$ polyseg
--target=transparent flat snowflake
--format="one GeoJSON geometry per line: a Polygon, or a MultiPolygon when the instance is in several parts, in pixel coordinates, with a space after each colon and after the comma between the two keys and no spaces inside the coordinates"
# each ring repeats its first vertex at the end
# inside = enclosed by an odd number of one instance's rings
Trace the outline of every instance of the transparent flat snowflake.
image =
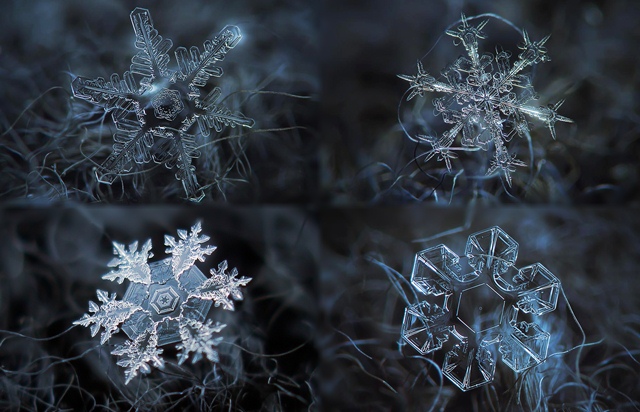
{"type": "Polygon", "coordinates": [[[506,145],[516,135],[521,137],[529,135],[529,117],[542,121],[549,129],[552,137],[556,139],[555,126],[556,121],[573,122],[569,118],[558,115],[557,111],[564,101],[548,106],[535,107],[528,104],[538,98],[532,84],[532,73],[522,71],[541,62],[549,61],[544,45],[550,36],[533,43],[524,31],[518,59],[510,66],[511,53],[504,51],[496,51],[496,55],[489,53],[479,54],[478,41],[486,38],[482,30],[487,25],[488,19],[473,28],[462,14],[462,24],[455,30],[447,30],[445,34],[454,37],[454,45],[464,45],[467,56],[462,56],[441,71],[442,78],[436,79],[424,70],[422,63],[418,62],[416,76],[398,75],[402,79],[410,82],[408,101],[427,92],[443,93],[444,96],[433,99],[436,115],[442,115],[443,122],[454,125],[440,136],[417,135],[417,139],[431,144],[431,151],[425,156],[425,162],[435,157],[446,164],[448,171],[452,169],[451,160],[457,158],[454,143],[461,132],[461,147],[488,150],[493,147],[493,158],[486,175],[501,171],[510,187],[511,173],[515,171],[515,166],[525,166],[523,162],[509,152],[506,145]]]}
{"type": "Polygon", "coordinates": [[[412,286],[424,295],[424,300],[406,308],[401,333],[404,340],[423,355],[442,349],[447,350],[442,368],[443,374],[463,391],[472,389],[493,382],[498,354],[501,354],[502,361],[515,372],[521,372],[546,360],[550,337],[536,322],[537,318],[556,309],[561,282],[539,262],[519,269],[515,267],[518,251],[518,243],[497,226],[469,235],[464,257],[460,257],[443,244],[421,251],[416,255],[411,279],[412,286]]]}
{"type": "Polygon", "coordinates": [[[153,161],[170,169],[177,168],[176,178],[181,181],[188,199],[199,202],[204,195],[198,183],[191,160],[200,156],[196,142],[198,138],[209,136],[212,128],[218,133],[226,126],[251,128],[254,124],[253,120],[220,104],[221,88],[215,87],[209,91],[205,91],[209,77],[221,77],[224,71],[214,64],[223,60],[227,53],[238,44],[241,38],[240,29],[235,26],[225,26],[213,40],[205,40],[203,51],[194,45],[188,50],[184,47],[178,47],[175,51],[177,66],[175,70],[168,69],[169,51],[173,45],[171,40],[162,38],[154,27],[149,11],[142,8],[137,8],[130,14],[135,34],[135,46],[139,51],[131,60],[130,70],[125,72],[122,77],[114,73],[107,82],[103,77],[92,79],[77,76],[71,84],[73,95],[103,108],[110,113],[116,128],[113,151],[96,171],[97,181],[110,184],[119,176],[130,170],[134,164],[144,164],[153,161]]]}
{"type": "Polygon", "coordinates": [[[97,294],[100,304],[89,302],[89,313],[73,323],[91,328],[91,335],[95,336],[102,327],[101,345],[122,329],[130,339],[115,348],[111,353],[122,358],[117,364],[126,368],[125,375],[127,385],[139,372],[149,373],[152,365],[159,368],[164,366],[161,346],[177,342],[179,365],[186,361],[192,353],[192,363],[206,356],[211,362],[219,362],[218,352],[213,348],[222,341],[222,337],[215,337],[226,325],[204,320],[213,304],[227,310],[235,310],[231,299],[242,300],[243,296],[240,287],[247,285],[251,278],[239,277],[235,267],[229,274],[227,262],[223,261],[217,269],[209,270],[214,277],[208,278],[194,265],[196,260],[204,262],[205,258],[215,250],[215,246],[202,246],[209,240],[208,236],[200,235],[202,225],[198,222],[189,231],[178,230],[178,240],[171,236],[165,236],[166,251],[171,257],[160,261],[148,263],[148,259],[152,257],[150,240],[146,241],[139,252],[137,241],[128,246],[113,242],[116,257],[108,265],[114,269],[102,278],[120,283],[126,279],[131,282],[122,300],[117,300],[115,293],[110,296],[106,291],[98,290],[97,294]]]}

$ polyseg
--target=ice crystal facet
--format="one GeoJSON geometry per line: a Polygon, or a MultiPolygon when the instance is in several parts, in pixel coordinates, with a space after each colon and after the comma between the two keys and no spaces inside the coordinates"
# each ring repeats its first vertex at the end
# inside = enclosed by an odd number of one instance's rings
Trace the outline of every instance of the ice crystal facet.
{"type": "Polygon", "coordinates": [[[108,81],[101,77],[93,79],[77,76],[71,84],[73,95],[103,108],[110,113],[116,128],[113,151],[96,172],[98,181],[110,184],[119,176],[130,170],[133,164],[145,164],[152,160],[169,168],[177,168],[176,177],[181,181],[189,199],[199,201],[204,196],[196,178],[192,160],[200,155],[197,149],[196,138],[200,136],[209,136],[211,128],[220,133],[225,126],[234,127],[238,126],[251,128],[254,124],[253,120],[220,104],[221,90],[218,86],[206,91],[209,78],[222,76],[224,70],[214,64],[223,60],[226,54],[237,45],[241,38],[240,30],[234,26],[225,26],[214,39],[205,41],[203,51],[194,45],[189,51],[183,47],[178,47],[175,51],[177,67],[174,71],[168,67],[170,59],[168,52],[173,45],[172,41],[161,36],[154,27],[149,10],[137,7],[130,15],[135,34],[135,47],[140,51],[132,58],[130,69],[121,76],[113,73],[108,81]]]}
{"type": "Polygon", "coordinates": [[[447,350],[442,368],[443,374],[461,389],[465,391],[490,383],[494,377],[498,353],[502,354],[502,361],[517,373],[544,362],[551,336],[536,323],[536,317],[555,310],[561,282],[547,269],[540,262],[520,269],[515,267],[518,251],[518,243],[497,226],[469,235],[463,258],[442,244],[422,251],[416,254],[411,280],[413,286],[425,299],[406,308],[401,333],[403,339],[422,355],[442,349],[447,350]]]}
{"type": "Polygon", "coordinates": [[[550,36],[536,42],[530,40],[527,33],[523,31],[523,43],[519,45],[521,51],[512,66],[509,52],[500,49],[496,54],[487,53],[479,54],[479,40],[487,38],[482,31],[488,19],[473,27],[463,14],[462,23],[456,30],[447,30],[446,34],[454,38],[454,45],[463,45],[467,55],[461,57],[441,71],[441,79],[436,78],[425,72],[422,62],[417,62],[417,75],[398,75],[402,79],[410,82],[408,101],[429,91],[445,95],[433,100],[436,115],[441,115],[444,122],[453,126],[441,135],[418,135],[417,139],[431,145],[431,151],[425,156],[425,162],[436,156],[438,160],[444,161],[448,170],[452,169],[451,159],[457,159],[454,143],[461,133],[461,147],[488,150],[493,147],[493,159],[486,174],[501,172],[511,187],[511,175],[517,166],[526,165],[509,152],[506,145],[516,135],[521,137],[529,135],[529,124],[527,116],[543,122],[549,128],[552,138],[556,138],[555,125],[556,121],[573,122],[569,118],[558,115],[557,111],[563,101],[543,108],[529,105],[537,96],[532,84],[532,74],[523,70],[539,63],[549,61],[544,45],[550,36]]]}
{"type": "Polygon", "coordinates": [[[178,229],[179,242],[170,236],[164,237],[172,257],[155,262],[147,263],[147,259],[152,257],[150,240],[144,243],[141,251],[137,252],[138,242],[131,243],[128,252],[124,246],[114,242],[114,254],[119,256],[108,265],[118,268],[102,278],[120,283],[127,278],[131,282],[122,300],[116,300],[116,295],[99,290],[97,294],[102,306],[89,301],[89,311],[93,314],[85,314],[73,324],[91,327],[91,333],[94,337],[101,328],[105,328],[100,340],[102,345],[121,329],[130,338],[111,353],[123,357],[117,364],[126,367],[126,384],[140,372],[149,374],[151,365],[162,368],[164,362],[160,355],[163,351],[157,347],[178,342],[180,365],[193,353],[192,362],[196,362],[205,356],[214,363],[220,359],[214,347],[222,341],[222,337],[213,337],[227,325],[205,320],[213,302],[227,310],[235,310],[230,297],[237,300],[243,299],[239,287],[247,284],[252,279],[247,277],[237,278],[238,271],[234,268],[229,275],[227,261],[220,263],[218,270],[211,270],[214,277],[208,279],[194,264],[196,260],[204,262],[206,256],[215,250],[214,246],[200,246],[209,240],[209,236],[199,235],[202,226],[198,221],[189,232],[178,229]]]}

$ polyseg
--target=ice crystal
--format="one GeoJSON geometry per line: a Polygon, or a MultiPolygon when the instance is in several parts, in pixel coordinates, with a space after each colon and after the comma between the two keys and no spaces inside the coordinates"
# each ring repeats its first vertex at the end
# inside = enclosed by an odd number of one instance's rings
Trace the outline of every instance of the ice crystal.
{"type": "Polygon", "coordinates": [[[442,367],[443,375],[464,391],[490,383],[494,378],[498,352],[503,362],[517,373],[542,363],[546,359],[550,335],[536,323],[536,318],[556,309],[560,282],[549,270],[539,263],[517,269],[515,265],[519,244],[498,226],[469,235],[463,258],[442,244],[422,251],[416,255],[411,279],[412,286],[423,295],[423,300],[406,308],[401,333],[404,340],[423,355],[442,349],[447,350],[442,367]]]}
{"type": "Polygon", "coordinates": [[[515,166],[525,166],[523,162],[508,152],[506,145],[516,135],[521,137],[529,135],[529,123],[527,116],[543,122],[548,128],[553,138],[556,138],[555,125],[556,121],[573,122],[569,118],[558,115],[557,111],[564,101],[548,106],[531,106],[530,102],[538,98],[532,84],[532,74],[524,70],[539,63],[549,61],[544,45],[550,36],[537,41],[531,41],[527,33],[523,30],[523,42],[519,46],[520,52],[516,61],[510,66],[511,53],[498,49],[495,55],[488,53],[480,54],[478,42],[486,37],[482,30],[489,21],[484,21],[474,27],[470,25],[466,17],[462,15],[462,23],[456,30],[447,30],[445,34],[454,37],[454,45],[462,44],[468,56],[461,56],[454,62],[441,71],[442,78],[438,79],[425,72],[422,62],[417,62],[417,75],[398,75],[402,79],[410,82],[408,101],[427,92],[441,93],[445,95],[433,100],[436,115],[441,115],[444,122],[453,126],[441,135],[418,135],[417,139],[431,144],[431,151],[425,156],[425,162],[437,156],[437,160],[445,162],[447,169],[452,170],[451,160],[457,158],[454,143],[461,132],[461,144],[464,148],[488,150],[493,147],[493,158],[487,172],[488,176],[501,171],[510,187],[512,182],[511,175],[515,170],[515,166]]]}
{"type": "Polygon", "coordinates": [[[214,39],[205,41],[203,49],[179,47],[175,50],[177,69],[171,70],[168,66],[170,58],[168,53],[173,44],[171,40],[162,38],[154,27],[149,10],[137,7],[130,15],[135,34],[135,46],[139,51],[131,60],[130,70],[125,72],[122,77],[114,73],[107,82],[103,77],[92,79],[77,76],[72,83],[72,91],[74,96],[100,106],[110,113],[116,128],[113,151],[95,173],[99,182],[110,184],[135,164],[144,164],[153,161],[170,169],[177,167],[176,177],[181,181],[189,200],[200,201],[204,195],[197,181],[192,159],[201,156],[197,149],[196,138],[209,136],[212,128],[219,133],[226,126],[234,127],[239,126],[251,128],[255,122],[238,112],[234,112],[220,103],[221,89],[216,87],[209,91],[205,90],[210,77],[221,77],[224,70],[214,64],[223,60],[227,53],[238,44],[241,38],[240,29],[235,26],[225,26],[214,39]]]}
{"type": "Polygon", "coordinates": [[[178,358],[180,365],[193,353],[192,362],[196,362],[204,356],[214,363],[220,359],[214,347],[221,343],[222,337],[213,337],[227,325],[205,320],[213,302],[227,310],[235,310],[231,299],[241,300],[243,296],[239,289],[252,279],[247,277],[237,278],[238,271],[234,268],[229,275],[227,261],[220,263],[218,270],[211,270],[214,277],[209,279],[194,265],[196,260],[204,262],[206,256],[215,250],[214,246],[201,247],[210,237],[201,234],[201,223],[197,222],[189,232],[178,229],[179,242],[169,235],[165,237],[168,252],[174,256],[159,261],[147,263],[147,259],[152,257],[150,239],[146,242],[138,253],[138,242],[132,243],[127,251],[124,245],[114,242],[114,253],[118,256],[108,265],[120,269],[107,274],[102,278],[120,283],[127,278],[131,282],[122,300],[116,300],[116,295],[99,290],[97,294],[102,306],[89,301],[89,311],[93,314],[85,314],[73,324],[91,327],[91,333],[94,337],[101,328],[105,328],[100,340],[102,345],[121,329],[131,339],[116,347],[112,354],[123,357],[117,364],[126,368],[126,383],[130,382],[139,372],[150,373],[150,364],[160,368],[165,364],[160,355],[164,351],[157,346],[180,342],[176,347],[180,352],[178,358]]]}

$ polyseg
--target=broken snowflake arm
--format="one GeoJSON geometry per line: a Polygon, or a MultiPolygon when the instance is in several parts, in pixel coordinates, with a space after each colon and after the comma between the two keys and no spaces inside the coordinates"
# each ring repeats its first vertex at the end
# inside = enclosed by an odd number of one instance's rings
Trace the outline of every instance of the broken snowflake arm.
{"type": "Polygon", "coordinates": [[[150,239],[138,251],[138,241],[127,246],[114,242],[114,253],[116,257],[108,264],[115,269],[102,278],[120,283],[127,279],[130,283],[122,300],[117,300],[115,293],[110,296],[107,292],[98,290],[97,295],[101,304],[89,302],[89,312],[73,323],[91,328],[91,335],[95,336],[102,327],[101,345],[121,330],[130,338],[111,353],[120,357],[117,364],[125,368],[126,384],[141,373],[149,373],[152,367],[162,368],[164,363],[161,346],[178,342],[178,361],[180,365],[190,358],[193,364],[205,357],[212,362],[219,362],[219,355],[215,348],[223,339],[218,335],[226,325],[205,319],[213,304],[233,311],[233,301],[244,298],[239,288],[246,285],[251,279],[246,277],[238,278],[236,268],[229,273],[227,261],[220,263],[217,270],[211,269],[212,278],[208,278],[193,264],[197,261],[202,262],[215,250],[215,246],[202,246],[210,237],[201,234],[201,223],[197,222],[190,231],[178,230],[178,240],[171,236],[165,236],[166,251],[173,256],[150,264],[147,260],[152,257],[150,239]]]}
{"type": "Polygon", "coordinates": [[[519,269],[515,265],[518,253],[518,243],[502,229],[497,226],[469,235],[463,256],[459,256],[445,245],[439,245],[419,252],[416,256],[411,277],[411,284],[419,294],[421,301],[406,307],[401,332],[402,339],[423,356],[442,349],[446,351],[442,367],[443,374],[464,392],[493,382],[499,353],[503,363],[517,373],[536,366],[546,360],[551,335],[539,325],[539,317],[556,310],[561,281],[539,262],[519,269]]]}

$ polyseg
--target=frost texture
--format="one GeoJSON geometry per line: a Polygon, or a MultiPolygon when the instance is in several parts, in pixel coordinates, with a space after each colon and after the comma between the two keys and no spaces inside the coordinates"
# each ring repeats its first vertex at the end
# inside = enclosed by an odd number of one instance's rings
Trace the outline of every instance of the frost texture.
{"type": "Polygon", "coordinates": [[[174,51],[177,67],[174,71],[167,67],[170,59],[168,52],[173,45],[172,41],[161,36],[154,27],[149,11],[142,8],[136,8],[130,15],[135,34],[135,47],[140,51],[132,58],[130,69],[121,76],[113,73],[108,81],[101,77],[93,79],[78,77],[72,81],[72,91],[74,96],[99,106],[110,112],[116,128],[113,151],[96,172],[99,182],[110,184],[119,176],[130,170],[134,164],[146,164],[152,160],[170,169],[177,168],[176,178],[181,180],[189,200],[200,201],[204,195],[197,181],[192,160],[200,156],[195,138],[209,136],[212,128],[219,133],[226,126],[234,127],[239,126],[251,128],[254,124],[253,120],[220,104],[221,90],[218,86],[207,92],[205,88],[210,77],[221,77],[224,70],[214,64],[223,60],[227,53],[238,44],[241,38],[240,30],[235,26],[225,26],[214,39],[205,41],[202,50],[193,45],[189,51],[184,47],[179,47],[174,51]]]}
{"type": "Polygon", "coordinates": [[[432,149],[425,157],[425,162],[437,156],[437,160],[444,161],[448,169],[452,169],[451,160],[457,158],[454,150],[463,150],[453,145],[460,132],[462,148],[488,150],[493,147],[493,158],[486,175],[501,171],[510,187],[512,174],[516,167],[526,165],[508,151],[506,144],[516,135],[521,137],[529,135],[529,117],[543,122],[548,128],[553,138],[556,138],[555,125],[556,121],[573,122],[569,118],[558,115],[557,111],[564,101],[548,106],[531,106],[530,102],[538,98],[532,84],[532,74],[524,70],[539,63],[549,61],[544,45],[550,36],[536,42],[530,40],[527,33],[523,31],[523,42],[519,46],[520,52],[516,61],[511,66],[510,61],[511,54],[503,50],[497,51],[495,55],[489,53],[479,54],[478,41],[486,38],[482,30],[487,25],[488,19],[473,28],[462,14],[462,24],[455,30],[447,30],[445,34],[454,37],[454,45],[462,44],[467,54],[461,57],[441,71],[441,79],[436,79],[424,70],[422,63],[418,62],[416,75],[398,75],[402,79],[410,82],[408,101],[429,91],[445,94],[433,100],[436,115],[441,115],[444,122],[453,126],[440,136],[417,135],[417,139],[429,143],[432,149]]]}
{"type": "Polygon", "coordinates": [[[234,268],[229,275],[227,261],[222,262],[217,270],[212,270],[214,277],[208,279],[194,264],[196,260],[204,262],[206,256],[215,250],[214,246],[201,246],[210,239],[207,235],[199,235],[202,225],[198,222],[188,231],[178,230],[179,242],[169,235],[164,238],[173,257],[147,264],[147,259],[152,257],[150,240],[145,242],[140,252],[136,251],[139,243],[133,242],[127,251],[124,245],[114,242],[114,253],[118,256],[109,265],[118,268],[102,278],[120,283],[127,278],[131,282],[122,300],[118,301],[113,293],[110,297],[106,291],[97,290],[98,298],[102,305],[89,301],[89,313],[73,323],[87,327],[91,325],[91,333],[94,337],[101,328],[105,328],[100,340],[102,345],[121,329],[130,338],[111,353],[121,357],[117,364],[126,368],[125,375],[127,385],[140,372],[149,374],[152,365],[162,369],[164,362],[160,355],[164,351],[157,346],[180,342],[176,347],[179,351],[178,360],[182,365],[191,355],[194,363],[206,356],[211,362],[219,362],[219,356],[214,348],[222,341],[222,337],[215,337],[226,325],[205,320],[213,301],[224,309],[234,310],[232,299],[239,300],[243,297],[239,287],[247,284],[252,279],[247,277],[237,278],[238,271],[234,268]]]}
{"type": "Polygon", "coordinates": [[[535,322],[538,317],[556,309],[560,281],[539,262],[519,269],[515,267],[518,251],[518,243],[498,226],[469,235],[463,258],[443,244],[421,251],[416,255],[411,280],[413,286],[425,299],[406,308],[401,331],[402,338],[422,355],[442,349],[447,350],[442,367],[443,374],[464,392],[493,382],[498,353],[502,355],[502,361],[517,373],[539,364],[546,359],[550,335],[535,322]]]}

